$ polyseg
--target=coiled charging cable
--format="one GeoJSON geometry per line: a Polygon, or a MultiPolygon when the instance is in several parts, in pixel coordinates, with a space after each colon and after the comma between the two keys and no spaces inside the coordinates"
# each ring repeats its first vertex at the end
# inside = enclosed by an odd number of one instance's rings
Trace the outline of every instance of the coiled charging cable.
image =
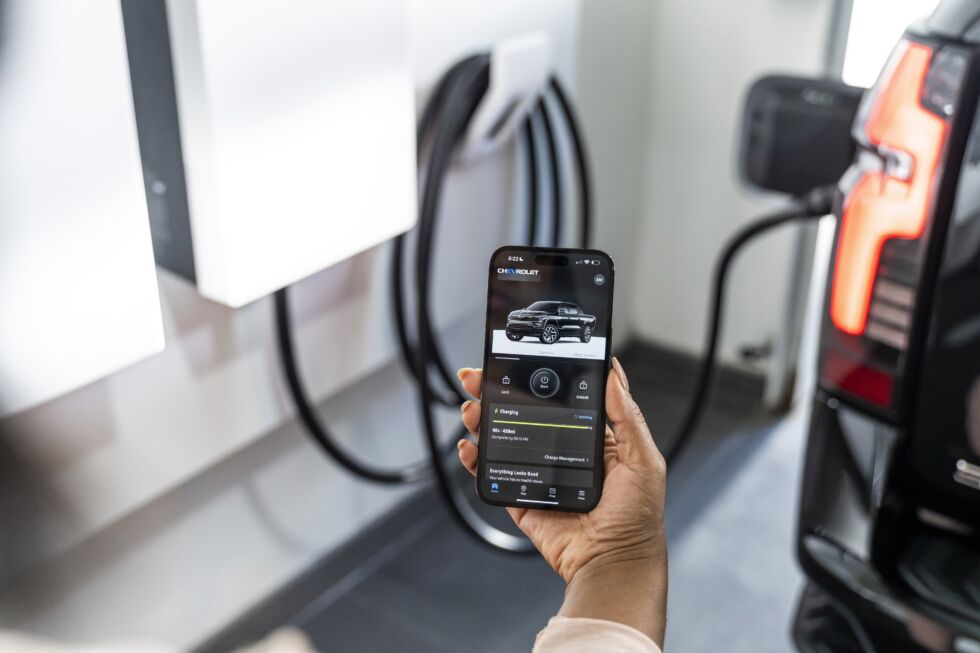
{"type": "MultiPolygon", "coordinates": [[[[456,521],[479,541],[509,552],[530,553],[535,550],[526,538],[497,529],[486,522],[462,493],[453,476],[442,465],[432,406],[439,402],[437,393],[428,381],[427,366],[443,367],[430,315],[430,290],[432,254],[443,183],[454,153],[487,87],[490,67],[474,64],[462,75],[457,86],[450,90],[444,112],[434,133],[422,197],[415,256],[416,322],[416,346],[402,351],[408,367],[415,368],[423,426],[439,490],[456,521]]],[[[536,110],[541,117],[547,139],[551,173],[552,241],[560,236],[563,217],[561,174],[548,106],[543,99],[536,110]]],[[[583,236],[587,236],[590,214],[588,178],[583,145],[579,142],[576,152],[582,192],[583,236]]],[[[565,116],[573,131],[577,131],[576,121],[570,111],[565,116]]],[[[529,160],[536,157],[535,150],[529,148],[529,160]]],[[[531,215],[536,215],[536,207],[532,206],[531,215]]],[[[561,87],[553,80],[553,89],[561,87]]],[[[528,143],[533,145],[533,134],[528,143]]],[[[569,108],[566,101],[563,111],[569,108]]]]}
{"type": "MultiPolygon", "coordinates": [[[[462,493],[451,474],[444,468],[442,459],[467,432],[441,446],[432,411],[434,405],[456,406],[466,398],[445,361],[436,332],[432,327],[429,294],[431,252],[442,185],[456,149],[489,84],[489,55],[475,55],[459,61],[440,80],[419,121],[418,136],[422,192],[414,267],[417,296],[414,345],[409,334],[406,303],[404,294],[406,235],[398,236],[394,241],[391,270],[392,301],[400,352],[407,369],[416,381],[429,460],[391,471],[366,465],[344,452],[317,413],[302,383],[294,351],[287,288],[276,292],[275,301],[278,347],[288,385],[301,422],[316,444],[346,470],[368,481],[389,484],[416,482],[434,473],[439,491],[457,522],[479,541],[509,552],[533,553],[533,546],[524,538],[498,529],[486,523],[462,493]],[[441,390],[433,387],[433,377],[445,387],[441,390]]],[[[527,241],[533,245],[539,237],[538,202],[540,180],[536,135],[539,121],[546,143],[550,177],[552,244],[558,244],[563,220],[561,170],[550,107],[543,97],[520,130],[527,162],[528,212],[527,241]]],[[[568,132],[574,153],[579,192],[581,245],[585,247],[591,228],[592,212],[590,179],[586,151],[576,115],[561,84],[553,77],[548,84],[568,132]]]]}

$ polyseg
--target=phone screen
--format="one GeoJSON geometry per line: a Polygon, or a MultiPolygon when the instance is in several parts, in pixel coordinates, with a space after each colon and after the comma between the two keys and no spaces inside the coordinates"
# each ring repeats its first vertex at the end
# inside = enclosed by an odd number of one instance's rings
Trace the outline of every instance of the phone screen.
{"type": "Polygon", "coordinates": [[[490,504],[588,512],[598,502],[602,484],[605,419],[604,408],[605,385],[611,346],[611,319],[614,267],[607,254],[593,250],[504,247],[493,254],[490,267],[478,471],[478,493],[490,504]]]}

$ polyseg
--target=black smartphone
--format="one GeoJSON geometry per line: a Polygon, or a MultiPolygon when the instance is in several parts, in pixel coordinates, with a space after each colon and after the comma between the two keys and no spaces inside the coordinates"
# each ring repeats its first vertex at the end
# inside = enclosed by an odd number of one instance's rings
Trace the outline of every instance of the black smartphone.
{"type": "Polygon", "coordinates": [[[615,266],[609,256],[602,251],[509,246],[498,249],[490,259],[477,485],[480,498],[493,505],[586,512],[598,504],[602,488],[605,421],[604,398],[611,351],[611,320],[615,266]]]}

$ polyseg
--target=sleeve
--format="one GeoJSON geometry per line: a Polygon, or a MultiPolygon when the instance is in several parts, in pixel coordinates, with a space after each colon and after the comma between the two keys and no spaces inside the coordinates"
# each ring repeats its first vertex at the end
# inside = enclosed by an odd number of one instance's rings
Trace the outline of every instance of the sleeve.
{"type": "Polygon", "coordinates": [[[660,648],[648,637],[639,631],[627,625],[605,620],[584,618],[569,618],[556,616],[551,619],[546,627],[537,634],[532,653],[582,653],[600,651],[611,653],[661,653],[660,648]]]}

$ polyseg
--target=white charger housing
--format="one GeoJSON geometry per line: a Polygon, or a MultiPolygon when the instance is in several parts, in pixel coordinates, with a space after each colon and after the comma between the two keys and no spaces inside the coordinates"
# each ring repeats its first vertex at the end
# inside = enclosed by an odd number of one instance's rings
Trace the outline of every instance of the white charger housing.
{"type": "Polygon", "coordinates": [[[408,39],[407,0],[361,0],[354,2],[243,0],[124,0],[129,51],[157,263],[193,281],[203,296],[236,308],[410,229],[416,221],[415,107],[408,39]]]}
{"type": "Polygon", "coordinates": [[[488,89],[473,116],[464,141],[461,154],[464,160],[473,160],[481,157],[509,141],[531,111],[546,89],[553,66],[553,58],[551,38],[545,31],[534,31],[499,41],[492,47],[488,89]]]}

